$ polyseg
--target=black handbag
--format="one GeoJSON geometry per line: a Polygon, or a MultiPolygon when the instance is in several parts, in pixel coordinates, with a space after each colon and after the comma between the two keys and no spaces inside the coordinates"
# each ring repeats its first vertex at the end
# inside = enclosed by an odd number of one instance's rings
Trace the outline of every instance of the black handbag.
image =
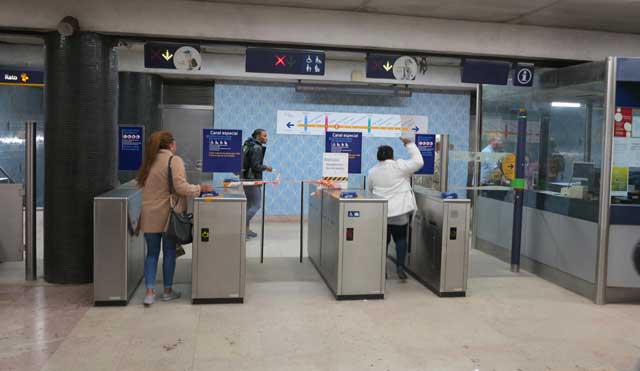
{"type": "Polygon", "coordinates": [[[174,156],[171,156],[168,163],[168,176],[170,199],[170,215],[166,233],[166,237],[178,244],[184,245],[185,244],[189,244],[193,242],[193,214],[187,213],[180,213],[175,210],[175,206],[173,202],[173,196],[175,193],[172,174],[171,162],[174,156]]]}

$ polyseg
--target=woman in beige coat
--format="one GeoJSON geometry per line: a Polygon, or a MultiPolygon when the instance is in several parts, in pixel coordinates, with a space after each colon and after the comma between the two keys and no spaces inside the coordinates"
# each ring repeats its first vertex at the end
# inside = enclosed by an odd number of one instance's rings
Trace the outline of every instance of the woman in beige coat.
{"type": "Polygon", "coordinates": [[[180,296],[180,292],[172,289],[176,260],[176,243],[164,236],[168,223],[172,202],[177,212],[184,212],[186,208],[186,196],[197,196],[202,192],[208,192],[212,191],[212,186],[204,184],[198,185],[189,184],[186,179],[186,173],[183,160],[175,155],[176,143],[171,133],[167,131],[160,131],[152,134],[147,142],[144,159],[137,175],[137,185],[142,188],[142,204],[141,227],[147,246],[144,272],[146,291],[144,303],[147,307],[153,304],[155,296],[154,291],[157,268],[161,244],[163,253],[163,271],[164,291],[161,298],[165,301],[176,299],[180,296]],[[170,157],[175,194],[171,195],[169,191],[168,169],[170,157]]]}

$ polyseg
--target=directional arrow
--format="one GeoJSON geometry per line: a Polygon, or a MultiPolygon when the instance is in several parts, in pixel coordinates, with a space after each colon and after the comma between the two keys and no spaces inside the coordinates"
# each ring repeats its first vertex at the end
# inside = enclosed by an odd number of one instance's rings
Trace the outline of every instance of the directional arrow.
{"type": "Polygon", "coordinates": [[[289,128],[291,128],[295,126],[295,125],[290,122],[289,122],[285,125],[289,128]]]}
{"type": "Polygon", "coordinates": [[[163,55],[162,53],[163,58],[167,61],[169,61],[173,56],[167,49],[163,55]]]}
{"type": "Polygon", "coordinates": [[[414,130],[412,131],[417,132],[419,131],[419,127],[417,126],[416,126],[410,130],[414,130]]]}
{"type": "Polygon", "coordinates": [[[393,65],[388,62],[390,61],[387,61],[385,65],[382,66],[387,72],[391,70],[393,67],[393,65]]]}

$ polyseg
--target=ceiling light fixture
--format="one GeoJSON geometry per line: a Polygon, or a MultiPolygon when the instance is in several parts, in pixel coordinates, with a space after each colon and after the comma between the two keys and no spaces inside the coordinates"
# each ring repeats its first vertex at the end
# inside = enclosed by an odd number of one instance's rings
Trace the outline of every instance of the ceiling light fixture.
{"type": "Polygon", "coordinates": [[[558,107],[575,108],[579,108],[581,107],[581,103],[573,102],[552,102],[551,105],[553,107],[558,107]]]}

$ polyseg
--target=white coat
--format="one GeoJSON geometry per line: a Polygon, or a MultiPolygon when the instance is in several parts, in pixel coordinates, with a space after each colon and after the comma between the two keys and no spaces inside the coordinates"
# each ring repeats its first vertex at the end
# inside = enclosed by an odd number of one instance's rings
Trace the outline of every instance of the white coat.
{"type": "Polygon", "coordinates": [[[406,148],[410,156],[409,160],[388,160],[379,162],[369,170],[367,179],[368,189],[376,195],[388,199],[388,217],[392,217],[412,212],[417,208],[410,181],[411,176],[423,166],[424,162],[419,150],[414,143],[408,143],[406,148]]]}

